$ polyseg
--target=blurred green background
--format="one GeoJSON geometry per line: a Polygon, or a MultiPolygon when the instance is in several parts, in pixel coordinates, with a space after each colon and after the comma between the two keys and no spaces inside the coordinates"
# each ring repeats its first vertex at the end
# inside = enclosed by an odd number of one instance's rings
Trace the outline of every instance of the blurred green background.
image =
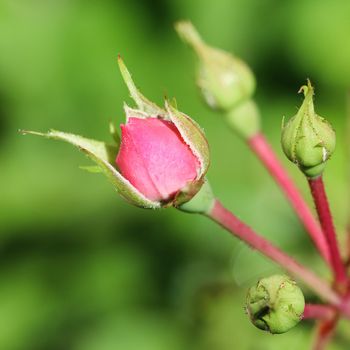
{"type": "MultiPolygon", "coordinates": [[[[346,0],[202,0],[128,0],[0,0],[0,350],[150,350],[307,349],[312,341],[312,322],[303,322],[286,335],[272,336],[255,329],[248,320],[243,309],[246,289],[260,277],[279,270],[203,217],[185,214],[172,209],[153,211],[137,209],[122,201],[102,175],[84,173],[78,166],[89,164],[88,160],[69,145],[17,134],[18,128],[45,131],[52,128],[109,141],[108,122],[123,123],[123,101],[130,101],[117,68],[116,57],[120,52],[146,96],[160,103],[164,95],[176,96],[179,108],[199,122],[205,130],[211,147],[212,163],[208,176],[218,197],[241,218],[306,264],[322,272],[327,272],[291,209],[278,189],[245,145],[226,128],[219,115],[207,109],[201,100],[194,84],[194,56],[176,35],[172,24],[178,19],[191,19],[208,42],[237,54],[250,64],[258,79],[257,100],[261,107],[265,132],[309,201],[306,184],[301,175],[283,156],[278,143],[282,116],[292,117],[301,101],[298,90],[308,76],[316,86],[316,107],[319,114],[328,118],[336,127],[339,147],[327,168],[325,176],[339,236],[344,241],[349,193],[346,186],[345,117],[345,94],[350,85],[350,2],[346,0]]],[[[344,322],[331,349],[348,349],[350,342],[349,324],[344,322]]],[[[305,289],[309,301],[314,297],[305,289]]]]}

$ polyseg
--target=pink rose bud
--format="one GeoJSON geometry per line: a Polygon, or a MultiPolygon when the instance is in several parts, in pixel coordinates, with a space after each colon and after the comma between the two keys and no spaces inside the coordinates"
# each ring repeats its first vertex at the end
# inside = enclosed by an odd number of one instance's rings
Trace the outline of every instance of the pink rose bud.
{"type": "Polygon", "coordinates": [[[151,118],[143,119],[135,117],[129,117],[126,124],[121,126],[121,143],[119,152],[116,159],[116,163],[122,175],[147,198],[153,201],[167,201],[172,198],[189,183],[195,180],[200,170],[200,162],[183,139],[179,131],[173,122],[156,118],[151,118]]]}
{"type": "Polygon", "coordinates": [[[172,206],[187,212],[205,213],[209,211],[213,203],[213,196],[209,184],[205,178],[210,162],[208,143],[202,130],[195,121],[175,108],[174,103],[165,102],[165,108],[161,108],[146,98],[136,87],[123,61],[119,57],[118,62],[123,78],[137,107],[132,109],[125,104],[126,124],[121,126],[122,131],[121,140],[113,124],[109,127],[115,143],[111,144],[69,133],[53,130],[46,133],[23,131],[23,133],[39,135],[52,139],[60,140],[70,143],[86,154],[97,166],[82,167],[90,172],[101,172],[110,180],[113,186],[123,198],[132,204],[144,208],[155,209],[172,206]]]}
{"type": "Polygon", "coordinates": [[[126,107],[127,119],[126,124],[121,126],[122,132],[122,141],[117,137],[115,128],[111,126],[111,132],[117,143],[111,144],[69,133],[54,130],[44,133],[23,130],[21,134],[31,134],[68,142],[82,151],[97,165],[80,167],[92,173],[101,172],[110,180],[114,187],[125,200],[139,207],[153,209],[172,206],[184,211],[192,213],[207,213],[212,207],[214,199],[210,186],[205,177],[209,164],[209,151],[207,142],[201,130],[195,122],[185,115],[166,103],[167,114],[164,118],[152,116],[146,117],[142,111],[126,107]]]}

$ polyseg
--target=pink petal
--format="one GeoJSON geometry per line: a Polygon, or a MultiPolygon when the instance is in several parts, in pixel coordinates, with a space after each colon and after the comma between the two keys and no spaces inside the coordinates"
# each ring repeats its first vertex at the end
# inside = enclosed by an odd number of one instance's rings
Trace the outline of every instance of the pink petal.
{"type": "Polygon", "coordinates": [[[117,156],[116,162],[123,176],[134,186],[142,193],[148,198],[152,200],[157,200],[160,196],[160,194],[155,187],[142,158],[139,154],[134,144],[132,135],[129,131],[127,125],[121,125],[121,137],[122,141],[119,152],[117,156]]]}
{"type": "Polygon", "coordinates": [[[200,165],[198,160],[183,140],[175,125],[171,122],[155,118],[142,119],[136,118],[129,118],[128,123],[122,127],[122,140],[120,150],[116,162],[123,176],[127,178],[136,188],[148,198],[154,200],[163,200],[168,199],[185,186],[188,182],[196,179],[198,170],[200,165]]]}

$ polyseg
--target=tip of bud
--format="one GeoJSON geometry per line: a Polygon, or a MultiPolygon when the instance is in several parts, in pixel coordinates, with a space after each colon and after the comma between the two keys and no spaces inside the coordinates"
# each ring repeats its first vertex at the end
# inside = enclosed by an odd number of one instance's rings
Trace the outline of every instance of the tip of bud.
{"type": "Polygon", "coordinates": [[[205,43],[192,23],[188,21],[181,21],[175,24],[176,30],[181,38],[194,49],[199,59],[199,63],[197,81],[199,87],[206,102],[211,108],[223,110],[227,112],[242,102],[246,100],[250,99],[255,89],[255,79],[250,69],[244,62],[227,52],[210,46],[205,43]]]}
{"type": "Polygon", "coordinates": [[[304,297],[302,292],[295,282],[290,277],[283,275],[274,275],[260,280],[259,280],[256,285],[250,288],[247,295],[246,308],[251,321],[256,327],[274,334],[278,334],[285,333],[298,324],[302,317],[305,305],[304,297]]]}
{"type": "Polygon", "coordinates": [[[308,78],[307,83],[299,89],[299,93],[304,93],[304,100],[297,114],[289,120],[286,124],[282,126],[282,135],[281,139],[282,147],[286,156],[300,168],[307,177],[316,177],[322,174],[325,167],[326,162],[334,152],[336,139],[334,131],[332,127],[326,120],[315,113],[313,100],[314,92],[314,88],[308,78]]]}
{"type": "Polygon", "coordinates": [[[205,45],[199,33],[192,23],[193,22],[191,22],[187,20],[183,20],[176,22],[174,26],[176,31],[178,33],[182,40],[194,48],[197,52],[198,53],[200,53],[200,48],[204,45],[205,45]]]}
{"type": "Polygon", "coordinates": [[[154,103],[150,101],[139,91],[134,82],[130,73],[120,55],[118,55],[118,63],[121,74],[126,85],[132,98],[140,111],[148,113],[156,116],[158,115],[162,115],[166,112],[154,103]]]}
{"type": "Polygon", "coordinates": [[[314,94],[314,89],[309,78],[307,80],[307,85],[305,85],[301,86],[298,92],[299,93],[303,93],[305,98],[306,97],[308,96],[308,95],[312,97],[314,94]]]}
{"type": "Polygon", "coordinates": [[[41,136],[45,136],[45,133],[38,132],[29,130],[19,129],[18,128],[18,132],[22,135],[32,135],[41,136]]]}

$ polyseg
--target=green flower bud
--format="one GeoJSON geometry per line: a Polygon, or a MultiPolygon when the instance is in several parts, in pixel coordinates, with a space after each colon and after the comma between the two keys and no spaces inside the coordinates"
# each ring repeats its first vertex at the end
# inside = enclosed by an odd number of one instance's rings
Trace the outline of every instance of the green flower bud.
{"type": "Polygon", "coordinates": [[[307,86],[302,86],[299,92],[303,92],[305,97],[303,102],[297,114],[289,120],[287,124],[282,126],[282,136],[281,140],[283,151],[290,160],[295,163],[306,176],[312,178],[321,175],[326,165],[326,161],[330,158],[334,151],[336,142],[336,136],[334,130],[327,120],[317,115],[314,110],[313,98],[314,90],[309,80],[307,86]]]}
{"type": "Polygon", "coordinates": [[[214,109],[218,109],[228,111],[243,101],[250,99],[255,89],[255,79],[251,70],[243,61],[227,52],[207,45],[201,38],[194,26],[190,22],[182,21],[176,24],[176,29],[181,38],[193,48],[198,56],[199,62],[197,81],[203,96],[209,106],[214,109]]]}
{"type": "Polygon", "coordinates": [[[290,277],[283,275],[274,275],[267,278],[261,279],[255,286],[251,287],[247,294],[246,309],[252,323],[258,328],[269,332],[273,334],[278,334],[285,333],[298,324],[302,317],[305,305],[304,297],[302,291],[290,277]]]}

